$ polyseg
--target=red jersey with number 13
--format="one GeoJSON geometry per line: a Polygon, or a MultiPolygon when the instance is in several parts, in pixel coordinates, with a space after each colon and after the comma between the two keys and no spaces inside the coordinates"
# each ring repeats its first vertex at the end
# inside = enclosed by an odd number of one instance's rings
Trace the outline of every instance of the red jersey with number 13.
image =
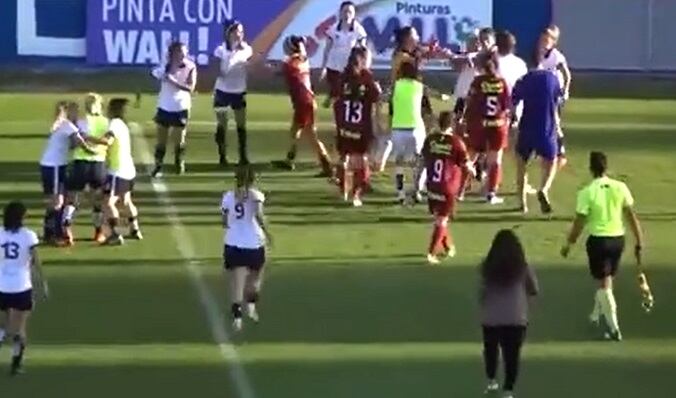
{"type": "Polygon", "coordinates": [[[358,84],[354,85],[344,73],[342,77],[339,97],[334,102],[334,114],[337,131],[337,145],[339,153],[364,153],[368,150],[368,146],[373,137],[373,124],[372,113],[380,95],[380,90],[370,72],[364,69],[358,79],[358,84]]]}
{"type": "Polygon", "coordinates": [[[448,196],[455,196],[459,190],[461,183],[462,170],[466,165],[468,161],[468,153],[464,142],[456,135],[438,133],[434,133],[426,137],[422,151],[422,154],[427,173],[427,189],[429,193],[434,194],[448,196]]]}
{"type": "Polygon", "coordinates": [[[475,78],[471,86],[469,93],[469,101],[467,109],[467,119],[469,130],[478,129],[507,129],[509,125],[508,115],[510,107],[510,95],[508,86],[505,80],[496,76],[482,75],[475,78]]]}

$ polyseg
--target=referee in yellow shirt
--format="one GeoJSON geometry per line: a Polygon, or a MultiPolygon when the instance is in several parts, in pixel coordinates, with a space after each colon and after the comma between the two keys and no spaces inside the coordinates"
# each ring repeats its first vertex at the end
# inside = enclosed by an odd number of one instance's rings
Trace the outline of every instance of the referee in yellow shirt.
{"type": "Polygon", "coordinates": [[[590,316],[591,322],[600,326],[603,318],[607,331],[604,335],[605,339],[618,341],[622,339],[617,316],[617,306],[613,292],[613,278],[618,269],[625,244],[624,218],[628,221],[631,231],[635,238],[635,246],[634,253],[637,263],[641,265],[641,252],[643,244],[643,236],[638,218],[633,208],[634,201],[630,191],[624,183],[610,178],[606,175],[607,167],[607,156],[601,152],[591,152],[589,160],[589,167],[594,180],[578,192],[575,217],[566,243],[561,250],[562,257],[566,257],[586,226],[589,232],[586,246],[590,270],[592,277],[600,283],[595,295],[593,311],[590,316]]]}

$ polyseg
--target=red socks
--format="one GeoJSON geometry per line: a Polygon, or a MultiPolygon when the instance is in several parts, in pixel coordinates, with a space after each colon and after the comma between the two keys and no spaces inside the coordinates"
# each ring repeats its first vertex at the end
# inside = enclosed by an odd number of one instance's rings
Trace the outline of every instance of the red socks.
{"type": "Polygon", "coordinates": [[[436,254],[438,248],[443,242],[444,238],[446,234],[446,228],[435,224],[431,238],[430,244],[429,248],[428,253],[432,254],[436,254]]]}

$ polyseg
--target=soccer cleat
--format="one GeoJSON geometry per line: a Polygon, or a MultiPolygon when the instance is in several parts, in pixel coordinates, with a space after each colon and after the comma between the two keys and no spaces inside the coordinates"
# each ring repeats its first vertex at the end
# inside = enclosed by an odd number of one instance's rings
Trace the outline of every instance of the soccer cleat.
{"type": "Polygon", "coordinates": [[[64,236],[63,241],[65,246],[70,247],[74,246],[75,242],[74,237],[71,226],[64,226],[64,236]]]}
{"type": "Polygon", "coordinates": [[[552,208],[551,203],[547,195],[547,194],[542,191],[538,191],[537,196],[538,201],[540,205],[541,211],[544,214],[548,214],[552,213],[553,209],[552,208]]]}
{"type": "Polygon", "coordinates": [[[440,264],[440,260],[434,255],[430,253],[428,253],[427,256],[427,260],[428,264],[432,265],[436,265],[440,264]]]}
{"type": "Polygon", "coordinates": [[[445,255],[446,258],[452,258],[456,256],[457,252],[457,250],[455,246],[453,245],[446,250],[445,255]]]}
{"type": "Polygon", "coordinates": [[[242,318],[236,318],[233,320],[232,327],[233,331],[238,332],[240,332],[242,329],[243,325],[242,318]]]}
{"type": "Polygon", "coordinates": [[[486,197],[486,203],[490,204],[491,205],[496,205],[503,204],[504,202],[504,198],[499,197],[494,193],[489,193],[486,197]]]}
{"type": "Polygon", "coordinates": [[[623,338],[621,333],[619,329],[615,331],[613,331],[605,332],[603,338],[604,336],[604,340],[609,341],[621,342],[623,338]]]}
{"type": "Polygon", "coordinates": [[[358,208],[363,206],[363,203],[360,198],[356,197],[354,198],[353,199],[353,207],[358,208]]]}
{"type": "Polygon", "coordinates": [[[254,303],[248,303],[247,306],[247,311],[246,313],[249,318],[250,319],[255,322],[258,323],[260,319],[256,306],[254,303]]]}
{"type": "Polygon", "coordinates": [[[127,239],[139,240],[143,240],[143,236],[140,230],[136,229],[138,230],[132,230],[127,237],[129,238],[127,239]]]}
{"type": "Polygon", "coordinates": [[[295,162],[287,159],[288,160],[274,161],[273,160],[272,165],[277,168],[289,171],[293,171],[296,169],[295,162]]]}
{"type": "Polygon", "coordinates": [[[160,165],[156,165],[152,171],[151,173],[151,177],[154,178],[160,178],[163,176],[162,172],[162,168],[160,165]]]}
{"type": "Polygon", "coordinates": [[[109,246],[120,246],[124,244],[124,238],[119,234],[114,233],[106,238],[102,245],[109,246]]]}
{"type": "Polygon", "coordinates": [[[489,381],[485,389],[485,394],[489,394],[497,392],[499,389],[499,385],[497,381],[495,380],[489,380],[489,381]]]}

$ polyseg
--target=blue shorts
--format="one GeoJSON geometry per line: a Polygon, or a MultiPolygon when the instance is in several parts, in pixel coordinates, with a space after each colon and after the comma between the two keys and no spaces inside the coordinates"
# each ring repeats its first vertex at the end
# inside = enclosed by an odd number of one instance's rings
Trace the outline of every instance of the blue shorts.
{"type": "Polygon", "coordinates": [[[559,154],[559,147],[556,136],[550,139],[543,138],[535,139],[519,136],[517,139],[516,150],[517,154],[525,161],[529,161],[534,154],[539,157],[546,160],[551,161],[555,160],[559,154]]]}
{"type": "Polygon", "coordinates": [[[160,108],[158,108],[154,119],[155,123],[163,127],[177,127],[181,128],[186,127],[188,122],[189,116],[189,110],[186,110],[174,112],[167,111],[160,108]]]}
{"type": "Polygon", "coordinates": [[[228,93],[218,90],[214,90],[214,97],[213,106],[215,110],[225,109],[229,107],[235,110],[245,109],[247,107],[246,96],[246,92],[240,93],[228,93]]]}
{"type": "Polygon", "coordinates": [[[43,190],[43,194],[48,195],[52,195],[63,194],[65,191],[65,185],[67,181],[67,166],[40,166],[41,175],[41,179],[43,190]]]}

